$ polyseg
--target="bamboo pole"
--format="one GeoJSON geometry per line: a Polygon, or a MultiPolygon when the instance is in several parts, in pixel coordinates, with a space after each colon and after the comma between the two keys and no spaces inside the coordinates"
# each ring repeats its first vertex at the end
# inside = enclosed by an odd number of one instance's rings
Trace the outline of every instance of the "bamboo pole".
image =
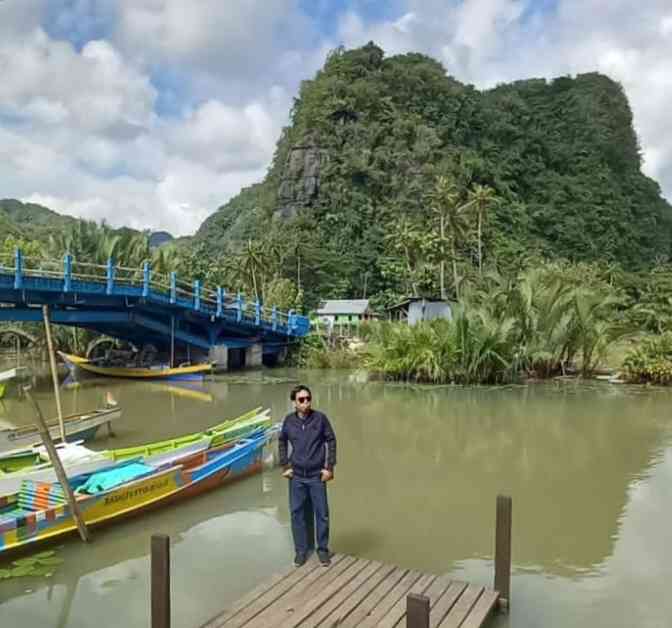
{"type": "Polygon", "coordinates": [[[55,358],[50,326],[49,311],[48,305],[43,305],[42,308],[44,323],[49,355],[50,367],[55,395],[62,442],[65,443],[66,439],[61,402],[55,358]]]}
{"type": "Polygon", "coordinates": [[[84,542],[90,542],[90,537],[88,530],[79,510],[78,506],[60,459],[57,453],[45,421],[40,408],[36,401],[30,392],[30,386],[24,386],[24,392],[34,408],[36,419],[36,423],[50,460],[65,494],[69,505],[70,511],[77,526],[80,536],[84,542]]]}

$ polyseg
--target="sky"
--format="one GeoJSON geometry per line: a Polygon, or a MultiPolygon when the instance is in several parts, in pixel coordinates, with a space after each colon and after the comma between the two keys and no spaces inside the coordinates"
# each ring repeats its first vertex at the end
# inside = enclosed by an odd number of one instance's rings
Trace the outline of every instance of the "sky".
{"type": "Polygon", "coordinates": [[[357,47],[373,40],[389,55],[411,51],[426,53],[441,61],[449,74],[482,90],[512,80],[599,71],[622,83],[630,102],[644,160],[643,171],[658,181],[666,198],[672,199],[672,73],[667,69],[672,55],[672,2],[666,0],[435,0],[0,0],[0,197],[40,203],[65,214],[141,229],[165,229],[176,235],[192,234],[206,217],[245,187],[264,178],[301,81],[312,77],[336,46],[357,47]]]}

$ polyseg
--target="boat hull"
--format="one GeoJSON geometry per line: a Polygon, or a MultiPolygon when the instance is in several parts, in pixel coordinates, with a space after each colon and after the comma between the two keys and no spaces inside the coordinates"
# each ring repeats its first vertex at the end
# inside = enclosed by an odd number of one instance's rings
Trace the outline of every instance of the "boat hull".
{"type": "MultiPolygon", "coordinates": [[[[211,450],[197,454],[178,466],[174,466],[100,494],[78,498],[78,505],[87,526],[98,526],[206,492],[237,479],[259,472],[262,467],[262,452],[268,438],[265,434],[228,449],[211,450]],[[199,466],[190,465],[207,460],[199,466]]],[[[28,513],[18,517],[0,519],[0,554],[17,550],[59,538],[76,531],[77,527],[66,504],[52,508],[28,513]]],[[[10,507],[13,496],[0,497],[0,507],[10,507]]]]}
{"type": "Polygon", "coordinates": [[[207,364],[170,368],[140,368],[106,367],[94,365],[87,359],[72,355],[59,352],[69,370],[75,374],[82,371],[87,373],[101,376],[131,379],[171,381],[202,381],[205,375],[211,371],[213,365],[207,364]]]}
{"type": "MultiPolygon", "coordinates": [[[[64,417],[64,424],[66,435],[66,441],[70,442],[93,439],[101,425],[108,424],[121,416],[121,408],[115,407],[64,417]]],[[[37,426],[31,425],[23,428],[9,429],[0,431],[0,453],[26,448],[41,444],[41,438],[37,426]]],[[[53,439],[61,439],[60,424],[52,422],[49,426],[49,432],[53,439]]]]}

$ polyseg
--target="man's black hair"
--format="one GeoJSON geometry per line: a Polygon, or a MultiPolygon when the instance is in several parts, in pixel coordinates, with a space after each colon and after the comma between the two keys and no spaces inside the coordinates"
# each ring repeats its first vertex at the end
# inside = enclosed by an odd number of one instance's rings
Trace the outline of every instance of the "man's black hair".
{"type": "Polygon", "coordinates": [[[291,401],[295,401],[297,396],[299,392],[304,391],[306,391],[312,399],[312,393],[310,389],[306,386],[304,385],[298,385],[292,389],[290,393],[290,399],[291,401]]]}

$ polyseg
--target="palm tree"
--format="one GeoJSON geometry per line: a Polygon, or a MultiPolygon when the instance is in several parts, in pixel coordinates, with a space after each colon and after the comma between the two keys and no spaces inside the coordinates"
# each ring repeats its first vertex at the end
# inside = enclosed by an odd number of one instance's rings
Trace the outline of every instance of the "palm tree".
{"type": "Polygon", "coordinates": [[[244,275],[245,283],[249,286],[250,280],[254,291],[255,299],[260,299],[260,280],[263,276],[264,259],[265,257],[261,243],[250,239],[247,242],[241,254],[241,269],[244,275]]]}
{"type": "Polygon", "coordinates": [[[497,201],[495,190],[489,187],[478,184],[474,184],[473,188],[468,192],[469,205],[475,207],[477,218],[478,261],[479,273],[482,274],[482,227],[487,211],[491,204],[497,201]]]}
{"type": "Polygon", "coordinates": [[[419,292],[418,284],[416,276],[417,270],[415,263],[421,242],[421,234],[416,225],[405,215],[395,222],[392,229],[384,238],[394,251],[402,253],[403,255],[408,284],[412,290],[413,296],[418,296],[419,292]]]}
{"type": "Polygon", "coordinates": [[[459,205],[460,194],[453,178],[445,176],[439,176],[430,195],[431,208],[439,217],[440,272],[441,299],[446,299],[445,280],[445,242],[449,243],[452,263],[454,287],[456,296],[459,299],[459,277],[457,269],[457,248],[464,240],[467,227],[466,218],[466,211],[469,204],[459,205]]]}

